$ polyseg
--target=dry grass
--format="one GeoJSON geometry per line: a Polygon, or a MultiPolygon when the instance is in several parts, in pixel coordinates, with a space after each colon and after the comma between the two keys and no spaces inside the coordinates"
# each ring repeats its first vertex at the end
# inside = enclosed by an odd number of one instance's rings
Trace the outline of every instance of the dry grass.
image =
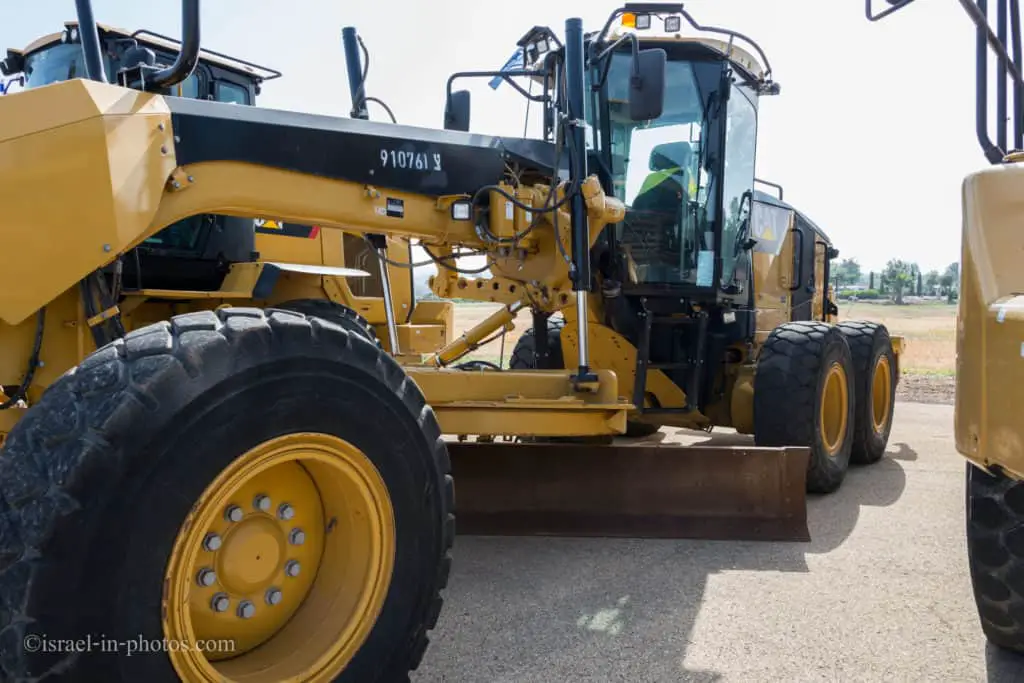
{"type": "Polygon", "coordinates": [[[864,320],[883,323],[892,335],[906,337],[905,357],[901,360],[901,368],[906,374],[950,376],[955,375],[955,353],[956,305],[932,303],[901,306],[864,302],[840,302],[840,318],[847,320],[864,320]]]}
{"type": "MultiPolygon", "coordinates": [[[[885,324],[892,335],[903,336],[906,340],[905,356],[901,364],[905,374],[951,376],[955,373],[955,332],[956,306],[930,303],[901,306],[860,301],[855,303],[840,302],[840,318],[846,320],[867,320],[885,324]]],[[[456,304],[455,327],[457,336],[477,324],[498,308],[498,304],[480,303],[456,304]]],[[[506,335],[504,359],[506,364],[517,339],[531,324],[530,314],[526,310],[517,317],[515,330],[506,335]]],[[[498,362],[501,356],[501,342],[497,339],[466,358],[498,362]]]]}

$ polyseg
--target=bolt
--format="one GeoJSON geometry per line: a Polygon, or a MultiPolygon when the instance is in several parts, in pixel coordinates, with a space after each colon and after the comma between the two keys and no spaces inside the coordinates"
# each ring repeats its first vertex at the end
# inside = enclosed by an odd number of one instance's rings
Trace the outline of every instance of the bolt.
{"type": "Polygon", "coordinates": [[[161,131],[165,130],[165,124],[162,122],[161,121],[158,125],[158,129],[161,131]]]}
{"type": "Polygon", "coordinates": [[[289,520],[293,518],[295,513],[293,507],[287,503],[283,503],[278,509],[278,517],[282,520],[289,520]]]}
{"type": "Polygon", "coordinates": [[[271,506],[271,499],[265,495],[261,494],[256,496],[253,503],[255,508],[261,511],[266,512],[270,510],[271,506]]]}
{"type": "Polygon", "coordinates": [[[204,539],[203,546],[207,551],[217,551],[221,546],[222,540],[216,533],[208,533],[204,539]]]}
{"type": "Polygon", "coordinates": [[[295,528],[291,530],[289,536],[289,540],[292,545],[302,545],[305,539],[305,535],[303,531],[299,528],[295,528]]]}
{"type": "Polygon", "coordinates": [[[179,181],[175,180],[173,181],[172,182],[172,187],[175,189],[180,189],[181,185],[179,181]]]}
{"type": "Polygon", "coordinates": [[[190,175],[186,177],[189,183],[193,183],[194,181],[194,177],[190,175]]]}
{"type": "Polygon", "coordinates": [[[267,590],[265,595],[265,599],[268,605],[274,606],[280,603],[283,597],[282,593],[279,589],[275,588],[271,588],[267,590]]]}
{"type": "Polygon", "coordinates": [[[215,571],[209,568],[203,568],[197,575],[197,582],[200,586],[209,587],[213,585],[216,581],[216,575],[215,571]]]}
{"type": "Polygon", "coordinates": [[[167,154],[167,147],[165,146],[161,146],[160,150],[161,152],[161,154],[167,154]]]}
{"type": "Polygon", "coordinates": [[[254,616],[256,609],[254,604],[248,600],[243,600],[239,605],[237,609],[237,616],[244,619],[248,619],[254,616]]]}
{"type": "Polygon", "coordinates": [[[110,244],[104,244],[103,247],[104,252],[110,252],[112,248],[110,244]]]}
{"type": "Polygon", "coordinates": [[[297,560],[289,560],[285,566],[285,571],[286,575],[293,578],[299,575],[301,569],[300,564],[297,560]]]}
{"type": "Polygon", "coordinates": [[[230,598],[224,593],[218,593],[211,599],[211,609],[216,612],[225,612],[230,606],[230,598]]]}
{"type": "Polygon", "coordinates": [[[226,508],[224,515],[225,519],[231,522],[235,522],[236,523],[242,520],[244,516],[244,512],[241,507],[235,505],[231,505],[226,508]]]}

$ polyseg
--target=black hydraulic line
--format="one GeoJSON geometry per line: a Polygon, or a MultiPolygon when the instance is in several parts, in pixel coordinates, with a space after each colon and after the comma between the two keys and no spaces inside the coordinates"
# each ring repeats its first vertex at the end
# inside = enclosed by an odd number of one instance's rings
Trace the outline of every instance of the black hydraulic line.
{"type": "MultiPolygon", "coordinates": [[[[569,144],[570,176],[575,184],[581,183],[587,176],[587,159],[585,151],[584,104],[585,87],[583,33],[582,20],[569,18],[566,23],[566,72],[567,126],[568,130],[566,138],[569,144]]],[[[574,291],[589,290],[591,277],[589,257],[589,239],[585,200],[581,192],[575,192],[571,199],[573,282],[574,291]]]]}
{"type": "Polygon", "coordinates": [[[45,326],[45,319],[46,309],[44,305],[37,314],[37,323],[31,355],[23,382],[7,400],[0,404],[0,410],[5,410],[15,407],[22,401],[27,399],[27,393],[34,379],[35,374],[40,365],[39,359],[45,326]]]}

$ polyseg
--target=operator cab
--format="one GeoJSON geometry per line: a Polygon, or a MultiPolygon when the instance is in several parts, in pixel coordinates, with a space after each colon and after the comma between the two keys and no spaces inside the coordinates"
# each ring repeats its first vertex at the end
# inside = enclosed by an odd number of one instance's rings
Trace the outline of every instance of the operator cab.
{"type": "Polygon", "coordinates": [[[634,121],[628,108],[631,56],[628,44],[613,54],[604,87],[591,72],[592,95],[586,116],[594,132],[590,148],[607,188],[627,206],[627,215],[612,236],[628,256],[628,277],[623,277],[624,289],[656,295],[661,291],[711,302],[748,297],[745,285],[749,280],[749,226],[754,186],[758,104],[760,96],[777,91],[749,52],[714,39],[667,36],[640,38],[640,50],[659,48],[666,51],[665,98],[661,115],[652,120],[634,121]]]}
{"type": "MultiPolygon", "coordinates": [[[[188,218],[169,226],[144,242],[123,263],[125,288],[171,289],[207,291],[219,289],[230,263],[251,261],[256,247],[253,220],[218,215],[201,215],[188,218]]],[[[155,92],[161,95],[214,101],[253,107],[264,82],[280,77],[280,72],[203,48],[194,72],[181,83],[155,92]]],[[[1,65],[5,76],[20,72],[24,89],[44,87],[50,84],[77,78],[86,78],[85,58],[76,22],[66,22],[64,30],[38,39],[22,50],[9,50],[1,65]]],[[[99,23],[98,30],[104,69],[108,81],[129,87],[138,87],[131,81],[130,68],[142,60],[151,65],[171,65],[181,49],[181,41],[146,30],[132,32],[99,23]]]]}

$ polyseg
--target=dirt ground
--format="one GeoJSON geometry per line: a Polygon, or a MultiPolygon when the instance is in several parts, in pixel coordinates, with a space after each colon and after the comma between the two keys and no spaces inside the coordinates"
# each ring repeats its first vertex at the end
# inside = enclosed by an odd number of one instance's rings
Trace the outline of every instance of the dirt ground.
{"type": "MultiPolygon", "coordinates": [[[[868,320],[885,324],[892,335],[904,336],[906,343],[905,355],[902,361],[903,374],[897,390],[899,400],[928,403],[953,404],[955,389],[955,338],[956,306],[939,303],[918,304],[902,306],[861,301],[856,303],[840,302],[840,318],[848,320],[868,320]]],[[[502,354],[502,340],[496,340],[474,353],[470,358],[486,360],[507,366],[509,357],[519,336],[531,326],[530,311],[523,311],[516,319],[515,330],[506,334],[502,354]]],[[[496,309],[499,304],[481,303],[458,303],[456,307],[455,326],[457,335],[479,323],[496,309]]]]}

